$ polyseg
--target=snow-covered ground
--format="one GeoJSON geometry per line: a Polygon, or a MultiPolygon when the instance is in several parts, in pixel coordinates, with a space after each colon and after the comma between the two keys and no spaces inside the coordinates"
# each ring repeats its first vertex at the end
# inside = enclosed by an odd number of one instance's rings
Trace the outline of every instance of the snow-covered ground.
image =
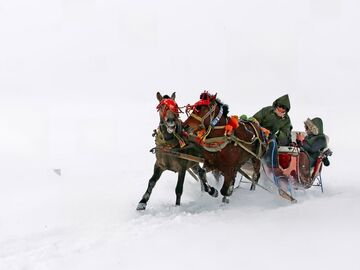
{"type": "MultiPolygon", "coordinates": [[[[357,164],[359,126],[357,122],[358,114],[360,59],[358,29],[360,4],[355,1],[259,1],[164,1],[60,0],[48,1],[2,0],[0,7],[0,270],[107,269],[274,269],[360,269],[358,254],[360,238],[360,182],[357,164]],[[323,170],[325,194],[316,188],[296,193],[298,204],[290,204],[277,196],[260,189],[250,193],[245,183],[235,190],[229,205],[200,192],[200,185],[187,174],[181,207],[174,207],[177,174],[165,172],[155,188],[146,211],[138,213],[135,208],[145,190],[152,171],[154,156],[148,151],[154,144],[151,134],[158,122],[156,91],[169,94],[176,90],[179,105],[194,103],[204,89],[214,92],[229,106],[231,113],[251,115],[281,95],[289,93],[292,105],[290,114],[295,130],[302,130],[306,117],[322,117],[332,150],[331,165],[323,170]],[[60,177],[53,169],[61,169],[60,177]]],[[[210,184],[220,187],[208,173],[210,184]]]]}

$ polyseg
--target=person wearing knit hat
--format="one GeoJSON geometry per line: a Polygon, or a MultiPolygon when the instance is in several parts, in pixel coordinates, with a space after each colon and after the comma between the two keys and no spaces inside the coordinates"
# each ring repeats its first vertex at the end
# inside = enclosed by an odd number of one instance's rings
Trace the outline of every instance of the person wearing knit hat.
{"type": "Polygon", "coordinates": [[[297,143],[300,147],[301,150],[306,151],[309,155],[311,168],[315,165],[316,161],[319,156],[321,151],[327,147],[327,143],[326,136],[323,132],[323,123],[322,118],[316,117],[312,119],[308,118],[304,123],[305,126],[306,136],[298,132],[296,139],[297,143]]]}

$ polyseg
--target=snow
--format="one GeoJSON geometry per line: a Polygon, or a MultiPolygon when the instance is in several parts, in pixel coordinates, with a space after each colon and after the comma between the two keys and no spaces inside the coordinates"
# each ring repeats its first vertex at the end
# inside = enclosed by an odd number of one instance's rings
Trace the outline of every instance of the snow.
{"type": "MultiPolygon", "coordinates": [[[[161,1],[63,0],[45,1],[3,0],[0,6],[0,269],[13,270],[70,269],[210,269],[231,268],[258,269],[360,269],[358,254],[360,238],[360,185],[356,155],[360,149],[356,136],[360,131],[357,124],[359,92],[359,3],[355,1],[213,1],[161,1]],[[330,159],[331,165],[323,170],[325,193],[316,188],[296,192],[297,204],[291,204],[277,196],[259,188],[252,193],[243,182],[234,192],[228,206],[200,191],[200,185],[187,174],[180,208],[175,206],[176,173],[165,172],[154,189],[146,210],[140,213],[135,210],[152,173],[154,157],[148,150],[155,145],[151,134],[158,122],[156,91],[169,95],[176,90],[178,103],[182,106],[196,101],[204,89],[214,92],[229,106],[231,113],[251,115],[285,93],[289,94],[292,106],[290,114],[295,130],[303,130],[303,121],[308,117],[321,117],[334,154],[330,159]]],[[[208,173],[209,182],[219,189],[221,185],[208,173]]]]}

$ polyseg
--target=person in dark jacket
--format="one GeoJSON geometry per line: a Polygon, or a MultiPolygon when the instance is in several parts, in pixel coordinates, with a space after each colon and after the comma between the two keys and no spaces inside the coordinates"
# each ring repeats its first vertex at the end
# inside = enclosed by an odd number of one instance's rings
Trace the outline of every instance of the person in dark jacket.
{"type": "Polygon", "coordinates": [[[310,160],[310,165],[311,167],[315,166],[316,161],[320,154],[322,150],[327,147],[327,142],[325,134],[323,132],[323,123],[321,118],[318,117],[311,119],[308,118],[304,123],[305,125],[306,135],[305,137],[302,133],[298,133],[296,139],[297,143],[300,147],[300,149],[307,152],[309,156],[310,160]]]}
{"type": "Polygon", "coordinates": [[[259,123],[263,127],[269,130],[271,139],[275,139],[279,146],[285,146],[291,144],[291,133],[292,127],[290,118],[288,114],[291,108],[290,103],[289,97],[286,93],[286,95],[280,97],[273,102],[272,106],[268,106],[263,108],[259,111],[253,116],[259,123]]]}
{"type": "Polygon", "coordinates": [[[269,142],[268,149],[265,155],[266,161],[269,167],[273,168],[274,174],[281,177],[282,173],[278,166],[278,156],[277,151],[278,145],[282,146],[291,144],[291,134],[292,126],[290,118],[288,114],[291,108],[288,94],[285,95],[280,97],[273,102],[272,106],[268,106],[263,108],[259,111],[253,116],[262,127],[265,128],[265,134],[269,134],[269,142]]]}

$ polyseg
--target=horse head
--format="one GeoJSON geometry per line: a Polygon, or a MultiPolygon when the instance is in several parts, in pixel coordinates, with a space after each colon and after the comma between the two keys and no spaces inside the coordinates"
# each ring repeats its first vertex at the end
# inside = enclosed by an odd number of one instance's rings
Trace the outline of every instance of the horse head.
{"type": "Polygon", "coordinates": [[[227,105],[223,104],[217,97],[217,94],[213,95],[208,92],[209,91],[204,91],[200,96],[200,100],[192,105],[187,105],[186,110],[188,115],[188,119],[183,124],[188,127],[189,131],[195,133],[200,131],[204,131],[210,127],[214,127],[218,124],[221,124],[225,125],[227,116],[229,110],[227,105]]]}
{"type": "Polygon", "coordinates": [[[167,95],[162,96],[158,91],[157,93],[157,98],[159,102],[159,103],[156,107],[159,113],[160,119],[160,123],[165,125],[167,132],[171,134],[175,132],[176,132],[176,128],[180,121],[179,116],[179,114],[181,111],[178,105],[175,101],[175,96],[176,98],[175,91],[171,96],[171,97],[167,95]]]}

